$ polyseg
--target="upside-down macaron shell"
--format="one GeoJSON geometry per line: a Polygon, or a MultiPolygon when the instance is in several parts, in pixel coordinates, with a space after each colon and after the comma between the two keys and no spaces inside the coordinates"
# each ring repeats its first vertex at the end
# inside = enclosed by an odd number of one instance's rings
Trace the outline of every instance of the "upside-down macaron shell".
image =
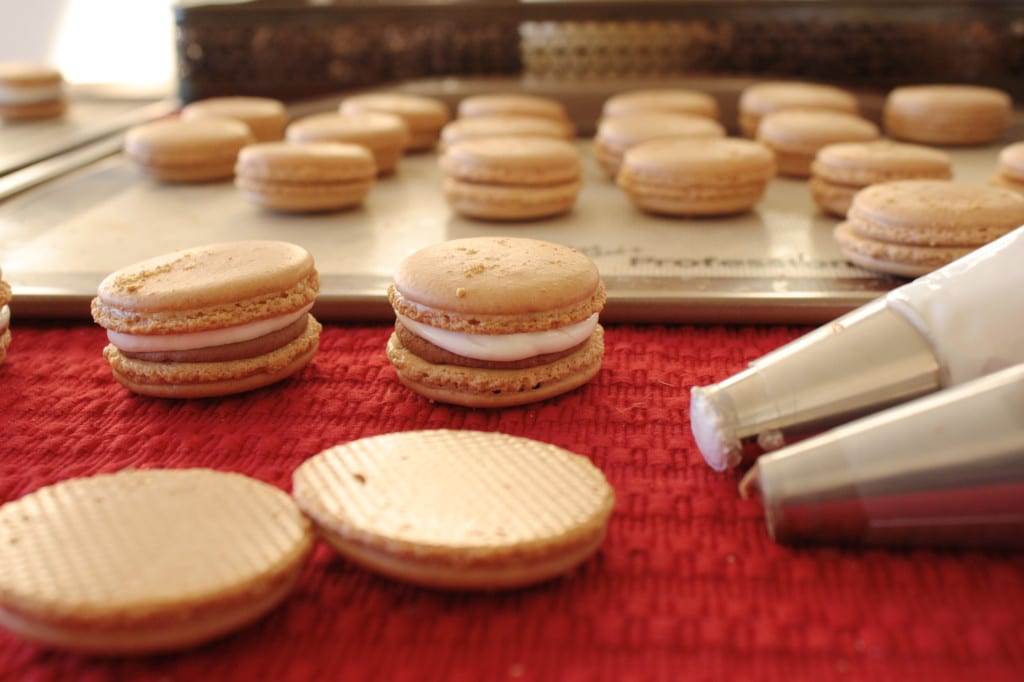
{"type": "Polygon", "coordinates": [[[27,639],[50,647],[105,655],[141,654],[184,649],[229,633],[260,618],[288,596],[313,545],[312,527],[288,494],[265,483],[239,474],[202,469],[145,469],[71,479],[38,489],[0,508],[0,625],[27,639]]]}
{"type": "Polygon", "coordinates": [[[397,313],[432,326],[455,331],[498,334],[547,330],[581,321],[603,308],[607,294],[595,264],[582,253],[566,246],[534,239],[481,237],[452,240],[421,249],[404,259],[397,268],[388,296],[397,313]]]}

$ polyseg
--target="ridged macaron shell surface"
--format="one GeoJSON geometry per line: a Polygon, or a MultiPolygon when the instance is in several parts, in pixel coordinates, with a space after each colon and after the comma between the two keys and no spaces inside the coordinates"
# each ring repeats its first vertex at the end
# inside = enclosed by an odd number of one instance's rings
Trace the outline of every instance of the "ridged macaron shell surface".
{"type": "Polygon", "coordinates": [[[302,464],[294,473],[293,495],[330,543],[347,557],[368,568],[418,584],[457,589],[496,589],[525,585],[562,574],[597,551],[614,505],[614,493],[601,471],[585,457],[539,441],[497,433],[469,431],[433,430],[387,434],[355,441],[324,451],[302,464]]]}
{"type": "Polygon", "coordinates": [[[391,294],[392,303],[397,312],[430,325],[460,331],[483,333],[542,330],[583,320],[604,307],[605,293],[597,267],[585,254],[566,246],[541,240],[509,237],[482,237],[452,240],[427,247],[408,256],[397,267],[391,294]]]}
{"type": "Polygon", "coordinates": [[[131,470],[65,481],[39,489],[0,508],[0,622],[21,635],[55,647],[99,653],[145,653],[189,647],[236,629],[261,616],[287,596],[313,543],[312,527],[286,493],[264,483],[238,474],[202,469],[131,470]]]}

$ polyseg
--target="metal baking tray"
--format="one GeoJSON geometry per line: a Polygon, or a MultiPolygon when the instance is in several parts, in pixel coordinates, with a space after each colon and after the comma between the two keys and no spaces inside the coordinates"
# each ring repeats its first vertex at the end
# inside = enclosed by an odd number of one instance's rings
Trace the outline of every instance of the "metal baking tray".
{"type": "MultiPolygon", "coordinates": [[[[99,281],[109,272],[146,257],[204,243],[241,239],[283,239],[302,245],[313,253],[323,280],[316,313],[327,320],[388,319],[392,313],[383,295],[397,263],[408,253],[437,241],[480,235],[529,236],[568,244],[590,255],[599,266],[610,296],[603,320],[637,322],[726,322],[817,323],[833,318],[903,283],[901,279],[873,274],[846,263],[831,236],[836,220],[816,210],[805,181],[774,178],[763,201],[749,214],[715,219],[680,219],[654,216],[638,211],[594,163],[589,135],[603,99],[617,90],[654,85],[701,86],[692,82],[606,83],[560,88],[558,84],[527,84],[499,80],[469,81],[443,79],[402,84],[389,88],[442,96],[453,103],[470,92],[520,89],[563,96],[583,133],[578,142],[584,160],[585,180],[574,210],[565,216],[525,223],[490,223],[461,218],[451,212],[441,194],[441,176],[435,153],[406,156],[395,175],[380,179],[361,208],[339,213],[296,215],[267,212],[247,202],[231,184],[163,185],[141,177],[125,158],[117,153],[0,202],[0,264],[15,293],[14,316],[86,318],[99,281]]],[[[985,182],[994,168],[999,145],[951,150],[957,180],[985,182]]],[[[295,116],[336,106],[337,98],[293,106],[295,116]]],[[[734,120],[734,98],[722,100],[726,120],[734,120]]],[[[1006,139],[1021,139],[1019,123],[1006,139]]],[[[721,90],[735,96],[734,87],[721,90]]]]}

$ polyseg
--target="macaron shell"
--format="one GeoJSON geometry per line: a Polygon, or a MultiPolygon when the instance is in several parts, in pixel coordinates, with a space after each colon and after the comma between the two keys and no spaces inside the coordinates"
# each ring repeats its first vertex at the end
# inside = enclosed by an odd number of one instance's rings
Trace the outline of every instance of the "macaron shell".
{"type": "Polygon", "coordinates": [[[599,324],[594,333],[579,350],[552,363],[524,369],[485,369],[447,365],[435,365],[423,360],[404,347],[395,333],[390,337],[386,352],[401,382],[415,392],[433,401],[469,407],[491,408],[517,406],[545,400],[575,389],[589,382],[600,370],[604,353],[603,330],[599,324]]]}
{"type": "Polygon", "coordinates": [[[346,113],[382,112],[395,114],[403,119],[408,127],[410,136],[405,148],[411,151],[418,151],[428,149],[434,146],[444,125],[451,120],[451,111],[443,101],[435,98],[399,93],[370,93],[362,95],[356,95],[345,98],[340,105],[340,112],[346,113]]]}
{"type": "Polygon", "coordinates": [[[316,114],[299,119],[288,126],[285,133],[286,139],[292,142],[333,142],[363,145],[373,153],[379,173],[384,174],[394,171],[411,139],[409,127],[403,119],[395,114],[379,112],[331,113],[316,114]]]}
{"type": "Polygon", "coordinates": [[[445,241],[410,254],[397,266],[389,298],[397,312],[430,325],[457,331],[504,333],[530,330],[516,327],[523,318],[537,317],[538,331],[584,320],[604,306],[605,292],[596,266],[590,258],[570,247],[540,240],[508,237],[481,237],[445,241]]]}
{"type": "Polygon", "coordinates": [[[932,246],[978,247],[1024,224],[1024,197],[1002,188],[937,180],[903,180],[869,186],[856,195],[847,217],[858,233],[865,237],[893,243],[932,246]]]}
{"type": "Polygon", "coordinates": [[[876,140],[865,142],[834,143],[818,150],[812,170],[816,176],[837,183],[862,186],[891,180],[919,178],[948,179],[952,176],[952,161],[948,153],[936,148],[887,140],[876,140]]]}
{"type": "Polygon", "coordinates": [[[504,186],[479,184],[471,182],[460,182],[452,178],[445,178],[442,188],[445,199],[455,212],[465,217],[496,221],[521,221],[552,217],[570,211],[574,206],[582,184],[576,181],[554,185],[532,186],[504,186]]]}
{"type": "Polygon", "coordinates": [[[607,99],[602,106],[602,117],[615,117],[643,112],[665,112],[689,114],[715,119],[719,116],[718,102],[712,95],[700,91],[685,89],[644,89],[615,94],[607,99]]]}
{"type": "Polygon", "coordinates": [[[184,121],[210,117],[235,119],[247,123],[254,138],[258,142],[278,140],[282,139],[289,117],[283,102],[272,98],[237,96],[226,96],[198,100],[183,107],[181,114],[184,121]]]}
{"type": "Polygon", "coordinates": [[[302,464],[293,475],[293,495],[331,545],[348,559],[383,574],[417,584],[450,589],[502,589],[537,583],[565,572],[593,554],[601,543],[614,503],[614,493],[601,472],[585,458],[548,444],[500,434],[469,431],[430,430],[389,434],[358,440],[326,450],[302,464]]]}
{"type": "Polygon", "coordinates": [[[457,119],[446,124],[441,133],[441,141],[446,146],[465,140],[486,137],[543,137],[559,139],[567,139],[565,127],[556,121],[538,117],[512,116],[487,116],[482,117],[457,119]]]}
{"type": "Polygon", "coordinates": [[[856,96],[852,93],[834,86],[815,83],[776,81],[767,81],[752,85],[742,91],[738,102],[740,127],[744,137],[755,138],[761,118],[772,111],[794,108],[810,108],[840,111],[856,115],[860,109],[856,96]]]}
{"type": "Polygon", "coordinates": [[[1012,117],[1012,100],[1008,93],[994,88],[971,85],[939,85],[904,86],[893,89],[887,96],[883,110],[883,121],[887,133],[894,138],[915,142],[949,145],[969,145],[989,143],[999,139],[1010,125],[1012,117]]]}
{"type": "Polygon", "coordinates": [[[930,246],[896,243],[878,240],[864,236],[847,221],[836,226],[833,234],[845,256],[856,265],[871,271],[912,278],[927,274],[970,253],[977,247],[930,246]]]}
{"type": "Polygon", "coordinates": [[[617,117],[604,119],[599,123],[594,142],[594,151],[596,159],[608,176],[614,179],[621,164],[622,156],[629,147],[651,140],[678,137],[725,137],[726,131],[722,125],[709,118],[688,114],[657,112],[623,114],[617,117]]]}
{"type": "Polygon", "coordinates": [[[237,155],[243,147],[255,141],[247,125],[237,120],[206,118],[189,121],[175,119],[157,121],[132,128],[125,135],[124,149],[126,154],[142,172],[156,179],[171,182],[198,182],[232,178],[237,155]]]}
{"type": "Polygon", "coordinates": [[[251,358],[219,362],[152,362],[125,357],[112,343],[104,348],[104,356],[111,365],[115,379],[134,393],[159,398],[204,398],[230,395],[260,388],[276,383],[298,372],[306,366],[318,351],[321,326],[312,316],[308,316],[307,328],[301,336],[286,345],[268,353],[251,358]]]}
{"type": "Polygon", "coordinates": [[[582,165],[579,153],[575,146],[565,140],[528,137],[504,137],[466,140],[447,147],[440,161],[441,168],[451,177],[468,182],[502,185],[550,185],[576,182],[582,175],[582,165]]]}
{"type": "Polygon", "coordinates": [[[0,534],[5,550],[0,558],[0,623],[22,636],[52,647],[101,654],[137,654],[176,650],[199,644],[251,623],[281,602],[289,593],[314,542],[310,524],[284,492],[258,481],[237,474],[201,469],[176,470],[130,470],[82,479],[72,479],[41,489],[0,507],[0,534]]]}
{"type": "Polygon", "coordinates": [[[568,120],[567,112],[564,105],[558,100],[542,96],[519,93],[495,93],[469,96],[461,100],[457,108],[458,117],[497,116],[530,116],[561,120],[568,120]]]}
{"type": "Polygon", "coordinates": [[[998,158],[998,168],[999,174],[1005,178],[1019,183],[1024,181],[1024,142],[1017,142],[1004,147],[1000,152],[998,158]]]}
{"type": "Polygon", "coordinates": [[[55,100],[25,104],[0,104],[0,118],[10,121],[17,121],[56,117],[64,114],[67,108],[67,101],[63,98],[55,100]]]}

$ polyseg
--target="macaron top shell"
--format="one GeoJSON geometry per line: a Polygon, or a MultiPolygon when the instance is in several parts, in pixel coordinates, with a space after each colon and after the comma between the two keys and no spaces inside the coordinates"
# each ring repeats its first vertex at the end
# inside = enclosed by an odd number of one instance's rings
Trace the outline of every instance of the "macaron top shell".
{"type": "Polygon", "coordinates": [[[0,62],[0,84],[11,86],[31,86],[54,85],[62,83],[63,79],[60,71],[55,68],[42,64],[20,61],[0,62]]]}
{"type": "Polygon", "coordinates": [[[272,180],[282,182],[304,182],[317,183],[371,178],[377,173],[373,156],[367,148],[360,145],[328,142],[293,143],[281,142],[265,142],[247,146],[239,153],[235,174],[256,180],[272,180]]]}
{"type": "Polygon", "coordinates": [[[458,116],[463,117],[471,117],[500,115],[531,116],[558,119],[567,119],[566,107],[559,101],[551,98],[523,93],[496,93],[468,96],[458,104],[458,116]]]}
{"type": "Polygon", "coordinates": [[[429,246],[406,257],[398,266],[389,295],[396,312],[432,326],[472,333],[508,333],[512,331],[541,331],[581,321],[603,308],[607,296],[596,265],[584,254],[567,246],[535,239],[506,237],[480,237],[452,240],[429,246]]]}
{"type": "Polygon", "coordinates": [[[846,142],[827,145],[818,151],[814,165],[814,171],[821,176],[855,184],[861,182],[876,182],[887,175],[947,178],[951,176],[952,163],[949,154],[941,150],[922,145],[897,142],[890,140],[875,140],[864,142],[846,142]]]}
{"type": "Polygon", "coordinates": [[[408,142],[410,134],[408,126],[399,115],[382,112],[367,111],[356,113],[322,113],[304,117],[293,122],[286,130],[287,140],[303,142],[334,139],[366,144],[370,146],[377,144],[396,143],[402,146],[408,142]]]}
{"type": "Polygon", "coordinates": [[[648,141],[630,148],[625,155],[623,165],[623,174],[628,166],[629,176],[649,182],[663,181],[671,183],[682,181],[703,184],[724,184],[768,181],[775,173],[775,159],[771,151],[759,143],[740,138],[677,138],[648,141]]]}
{"type": "Polygon", "coordinates": [[[775,110],[793,108],[822,108],[854,113],[858,111],[857,99],[852,93],[831,85],[800,82],[769,81],[755,84],[745,89],[740,95],[740,109],[754,113],[765,114],[775,110]]]}
{"type": "Polygon", "coordinates": [[[565,140],[533,137],[497,137],[465,140],[449,146],[441,158],[441,167],[449,175],[458,179],[478,183],[528,185],[547,185],[577,181],[581,175],[582,167],[579,153],[575,146],[565,140]]]}
{"type": "Polygon", "coordinates": [[[465,118],[452,121],[443,128],[441,134],[442,141],[449,145],[463,140],[485,137],[519,136],[538,137],[547,137],[559,139],[567,138],[564,126],[552,120],[538,117],[514,116],[483,116],[474,118],[465,118]]]}
{"type": "Polygon", "coordinates": [[[685,113],[711,118],[717,118],[719,113],[718,101],[709,94],[695,90],[681,89],[645,89],[616,94],[606,100],[602,108],[602,114],[605,118],[654,111],[685,113]]]}
{"type": "Polygon", "coordinates": [[[1024,142],[1017,142],[1005,147],[1000,151],[998,159],[999,167],[1000,171],[1011,178],[1018,180],[1024,180],[1024,142]]]}
{"type": "Polygon", "coordinates": [[[845,141],[865,141],[879,138],[879,128],[869,120],[848,113],[823,109],[784,109],[766,115],[760,122],[757,138],[785,151],[813,153],[824,145],[845,141]]]}
{"type": "Polygon", "coordinates": [[[613,118],[603,119],[599,124],[596,136],[605,142],[617,146],[627,146],[646,140],[669,137],[725,137],[726,131],[721,124],[707,117],[691,114],[660,112],[641,112],[624,114],[613,118]]]}
{"type": "Polygon", "coordinates": [[[166,333],[225,327],[295,311],[314,301],[319,289],[319,280],[311,254],[302,247],[285,242],[254,240],[213,244],[182,250],[141,261],[108,275],[100,284],[92,306],[94,319],[105,328],[128,333],[166,333]]]}
{"type": "Polygon", "coordinates": [[[1012,107],[1012,100],[1009,94],[997,89],[983,86],[964,84],[936,84],[934,85],[915,85],[898,87],[889,92],[886,103],[887,108],[898,107],[901,112],[927,114],[937,110],[944,112],[979,113],[979,109],[1000,112],[1005,111],[1008,117],[1012,107]]]}
{"type": "Polygon", "coordinates": [[[182,115],[186,120],[191,117],[216,116],[231,118],[238,117],[244,119],[248,117],[276,117],[285,113],[285,108],[281,101],[270,98],[243,96],[216,97],[192,102],[183,108],[182,115]]]}
{"type": "Polygon", "coordinates": [[[858,192],[848,214],[848,220],[857,223],[857,230],[868,236],[888,240],[937,246],[980,245],[1004,234],[1024,223],[1024,196],[1003,188],[939,180],[901,180],[872,185],[858,192]]]}
{"type": "Polygon", "coordinates": [[[402,93],[369,93],[361,95],[355,95],[344,98],[339,109],[343,113],[359,113],[374,112],[393,113],[401,117],[413,128],[434,128],[439,129],[451,119],[451,112],[446,104],[438,99],[402,93]]]}
{"type": "Polygon", "coordinates": [[[144,163],[169,164],[199,163],[213,159],[219,160],[227,153],[236,153],[245,145],[254,141],[248,126],[240,121],[226,118],[205,118],[189,121],[170,119],[147,123],[130,129],[125,136],[124,148],[131,157],[144,163]]]}

